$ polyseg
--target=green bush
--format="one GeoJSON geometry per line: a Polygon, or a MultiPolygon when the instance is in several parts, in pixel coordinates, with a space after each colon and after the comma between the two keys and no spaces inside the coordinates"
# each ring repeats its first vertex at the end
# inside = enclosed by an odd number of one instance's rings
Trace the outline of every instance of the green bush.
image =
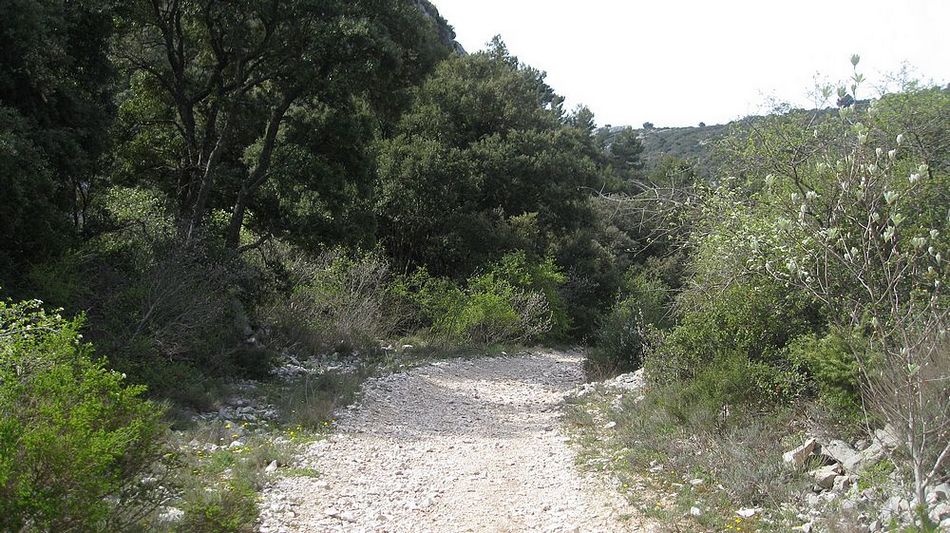
{"type": "Polygon", "coordinates": [[[260,272],[242,259],[210,242],[201,241],[185,246],[174,243],[170,235],[144,233],[135,225],[123,230],[105,234],[86,243],[83,248],[53,264],[37,267],[31,273],[35,294],[45,300],[74,312],[83,311],[86,317],[85,332],[101,353],[107,354],[111,367],[127,373],[134,381],[147,384],[150,394],[194,406],[201,406],[206,400],[190,393],[183,395],[178,378],[187,374],[189,383],[227,375],[261,376],[270,370],[268,358],[248,359],[242,351],[243,341],[253,333],[251,326],[256,294],[261,293],[260,272]]]}
{"type": "Polygon", "coordinates": [[[542,261],[531,261],[523,251],[508,253],[490,266],[487,272],[469,281],[469,289],[476,292],[483,291],[490,292],[500,284],[506,284],[517,290],[540,293],[546,302],[551,315],[551,325],[550,334],[557,336],[566,334],[571,326],[566,305],[558,291],[567,279],[553,259],[549,258],[542,261]]]}
{"type": "Polygon", "coordinates": [[[617,303],[609,314],[603,321],[597,333],[594,347],[590,351],[585,362],[585,369],[588,375],[595,378],[602,378],[624,372],[636,370],[642,366],[646,333],[645,328],[649,327],[639,301],[633,298],[628,298],[617,303]]]}
{"type": "Polygon", "coordinates": [[[830,408],[831,412],[845,418],[853,418],[862,416],[859,379],[860,371],[848,339],[836,332],[832,332],[822,337],[814,334],[803,335],[793,340],[789,348],[791,359],[805,368],[811,377],[817,389],[819,400],[830,408]]]}
{"type": "Polygon", "coordinates": [[[210,492],[203,487],[198,487],[186,496],[184,514],[179,530],[197,533],[226,533],[252,532],[259,513],[257,489],[252,483],[244,479],[226,481],[226,486],[210,492]]]}
{"type": "Polygon", "coordinates": [[[128,526],[150,502],[148,485],[136,481],[149,472],[163,451],[159,438],[162,433],[161,408],[141,398],[143,387],[125,385],[124,375],[106,369],[94,359],[91,346],[80,341],[81,319],[68,320],[45,312],[38,301],[14,303],[0,301],[0,472],[0,530],[117,530],[128,526]]]}
{"type": "Polygon", "coordinates": [[[691,378],[716,361],[737,357],[742,360],[770,365],[779,369],[789,369],[793,366],[788,358],[787,345],[795,337],[813,331],[821,326],[821,319],[810,300],[775,284],[769,283],[757,284],[747,283],[733,285],[701,307],[688,312],[678,326],[672,329],[655,351],[646,355],[645,364],[648,379],[655,383],[667,383],[691,378]]]}
{"type": "Polygon", "coordinates": [[[473,343],[480,345],[536,340],[558,328],[565,332],[569,323],[563,302],[556,290],[565,279],[552,260],[536,263],[530,262],[521,251],[504,256],[500,261],[490,265],[483,273],[472,276],[463,289],[448,279],[432,277],[425,269],[420,269],[395,284],[393,291],[415,308],[423,323],[438,340],[451,344],[473,343]]]}
{"type": "Polygon", "coordinates": [[[749,361],[739,356],[733,355],[721,358],[699,371],[688,380],[668,384],[663,388],[660,404],[672,418],[681,424],[688,425],[697,429],[708,429],[720,426],[735,412],[739,412],[750,401],[754,399],[755,393],[749,382],[749,361]]]}
{"type": "Polygon", "coordinates": [[[622,297],[601,322],[595,338],[593,347],[586,361],[586,370],[590,376],[605,377],[616,373],[636,370],[643,366],[644,353],[671,324],[671,295],[673,291],[661,277],[656,269],[635,267],[630,269],[624,277],[621,289],[622,297]]]}
{"type": "Polygon", "coordinates": [[[266,313],[272,329],[272,340],[281,348],[312,354],[331,350],[350,351],[375,346],[379,340],[394,333],[403,319],[397,299],[392,292],[389,261],[378,252],[354,253],[338,249],[323,254],[315,260],[302,255],[285,254],[290,280],[290,295],[278,294],[266,313]]]}

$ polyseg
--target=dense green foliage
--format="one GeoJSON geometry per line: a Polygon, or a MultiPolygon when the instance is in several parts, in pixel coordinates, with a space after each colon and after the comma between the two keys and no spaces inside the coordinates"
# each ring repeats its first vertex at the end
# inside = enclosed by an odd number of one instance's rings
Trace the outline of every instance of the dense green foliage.
{"type": "MultiPolygon", "coordinates": [[[[950,477],[947,442],[950,437],[947,335],[950,307],[945,290],[950,274],[946,266],[948,215],[947,132],[950,128],[950,91],[912,86],[903,91],[836,110],[789,110],[736,123],[717,146],[718,174],[706,184],[651,177],[646,194],[633,191],[617,201],[646,222],[639,229],[655,234],[658,246],[644,250],[646,265],[657,264],[661,257],[674,257],[685,266],[658,277],[674,294],[671,306],[652,296],[660,289],[627,289],[634,298],[622,298],[600,328],[589,362],[594,372],[631,370],[642,364],[652,388],[644,405],[630,408],[648,418],[639,426],[645,431],[664,431],[683,442],[708,441],[721,435],[771,424],[774,418],[816,416],[853,433],[888,424],[902,442],[896,463],[921,503],[927,489],[950,477]],[[665,324],[649,318],[651,309],[669,309],[665,324]]],[[[676,447],[632,431],[630,436],[650,448],[639,455],[664,455],[676,447]]],[[[849,91],[854,92],[863,78],[856,71],[849,91]]],[[[663,165],[675,175],[678,164],[670,159],[663,165]]]]}
{"type": "MultiPolygon", "coordinates": [[[[3,2],[0,32],[0,278],[7,293],[20,299],[39,298],[85,319],[60,319],[38,303],[2,304],[1,528],[115,530],[133,525],[153,502],[134,480],[154,466],[165,438],[158,425],[159,409],[142,399],[145,388],[124,385],[123,371],[131,381],[148,385],[147,395],[206,409],[217,380],[242,376],[266,378],[277,353],[306,357],[330,351],[378,351],[380,341],[421,332],[444,344],[542,339],[553,328],[560,335],[568,329],[567,304],[561,299],[562,267],[545,258],[547,243],[566,228],[578,228],[587,196],[576,187],[593,179],[595,164],[575,153],[588,137],[567,125],[556,96],[539,75],[497,47],[498,52],[440,62],[450,55],[451,30],[424,2],[314,1],[3,2]],[[449,115],[441,127],[428,127],[429,138],[451,142],[447,166],[477,166],[468,175],[480,194],[462,225],[479,218],[503,221],[504,227],[488,232],[488,244],[463,262],[440,262],[445,299],[458,295],[448,319],[425,314],[420,294],[400,292],[434,260],[413,252],[432,245],[422,238],[403,249],[388,237],[399,231],[390,216],[416,209],[424,182],[403,182],[404,189],[421,191],[403,204],[387,196],[398,145],[437,101],[449,115]],[[91,346],[78,342],[80,329],[104,358],[93,360],[91,346]],[[358,248],[387,244],[386,251],[364,254],[358,248]],[[485,108],[468,109],[476,91],[485,108]],[[482,115],[482,124],[449,131],[482,115]]],[[[256,483],[236,480],[231,500],[219,493],[188,489],[185,527],[200,530],[241,529],[253,522],[256,483]]],[[[450,226],[456,205],[432,215],[430,236],[450,226]]]]}
{"type": "Polygon", "coordinates": [[[111,97],[113,67],[107,55],[112,22],[107,2],[62,2],[43,0],[4,0],[0,6],[4,15],[0,25],[0,123],[0,218],[0,275],[10,289],[16,272],[31,261],[44,260],[62,250],[85,225],[90,199],[90,187],[101,164],[99,159],[109,144],[108,130],[113,108],[111,97]]]}
{"type": "Polygon", "coordinates": [[[149,487],[138,483],[162,452],[159,441],[161,409],[142,398],[143,387],[126,385],[124,375],[104,369],[102,363],[94,360],[91,347],[80,339],[81,320],[67,320],[42,310],[40,302],[11,303],[0,301],[0,484],[0,528],[7,530],[90,530],[123,528],[147,509],[141,507],[155,500],[148,498],[149,487]]]}
{"type": "Polygon", "coordinates": [[[377,210],[380,221],[380,238],[392,255],[399,260],[424,266],[437,275],[464,276],[507,251],[522,249],[542,255],[556,237],[577,229],[589,221],[586,195],[578,193],[579,187],[592,185],[596,169],[587,152],[591,141],[588,132],[568,125],[557,96],[544,82],[543,73],[522,64],[497,41],[489,51],[447,60],[417,89],[413,104],[400,121],[394,136],[381,144],[377,210]]]}

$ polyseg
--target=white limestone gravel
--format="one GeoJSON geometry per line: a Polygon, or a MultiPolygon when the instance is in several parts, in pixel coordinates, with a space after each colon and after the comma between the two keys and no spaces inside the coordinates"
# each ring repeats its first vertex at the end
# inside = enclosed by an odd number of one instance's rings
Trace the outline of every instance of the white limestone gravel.
{"type": "Polygon", "coordinates": [[[489,532],[493,531],[590,532],[639,531],[645,529],[620,495],[603,480],[583,473],[575,466],[575,456],[559,423],[562,400],[583,379],[580,354],[545,352],[503,357],[444,361],[368,381],[361,402],[340,414],[337,429],[329,439],[312,444],[299,458],[296,466],[316,469],[320,477],[282,477],[265,490],[260,525],[261,532],[321,531],[370,532],[489,532]]]}

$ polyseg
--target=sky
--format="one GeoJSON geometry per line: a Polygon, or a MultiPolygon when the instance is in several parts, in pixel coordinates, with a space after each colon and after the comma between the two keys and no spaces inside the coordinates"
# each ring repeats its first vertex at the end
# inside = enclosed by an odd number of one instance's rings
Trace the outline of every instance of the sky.
{"type": "Polygon", "coordinates": [[[858,98],[873,97],[907,64],[915,78],[945,85],[950,79],[950,0],[808,0],[788,1],[760,0],[431,0],[455,29],[458,40],[469,53],[479,50],[496,34],[501,36],[512,53],[531,66],[548,72],[548,83],[565,98],[567,110],[581,103],[593,110],[599,125],[640,125],[648,120],[658,127],[721,123],[769,110],[775,101],[813,108],[815,82],[837,82],[851,76],[851,54],[861,54],[859,69],[867,80],[858,92],[858,98]]]}

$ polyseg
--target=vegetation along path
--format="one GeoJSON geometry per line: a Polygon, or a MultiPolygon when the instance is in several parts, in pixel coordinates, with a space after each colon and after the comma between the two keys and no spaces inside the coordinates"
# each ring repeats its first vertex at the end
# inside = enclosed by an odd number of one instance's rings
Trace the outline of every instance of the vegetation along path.
{"type": "Polygon", "coordinates": [[[316,470],[317,476],[284,477],[266,492],[261,531],[582,531],[586,532],[639,530],[620,496],[606,487],[603,482],[578,471],[567,437],[559,429],[559,409],[564,396],[582,380],[581,357],[575,354],[548,352],[505,357],[444,361],[369,381],[365,386],[363,400],[340,415],[338,431],[327,440],[314,443],[299,460],[301,467],[316,470]]]}

